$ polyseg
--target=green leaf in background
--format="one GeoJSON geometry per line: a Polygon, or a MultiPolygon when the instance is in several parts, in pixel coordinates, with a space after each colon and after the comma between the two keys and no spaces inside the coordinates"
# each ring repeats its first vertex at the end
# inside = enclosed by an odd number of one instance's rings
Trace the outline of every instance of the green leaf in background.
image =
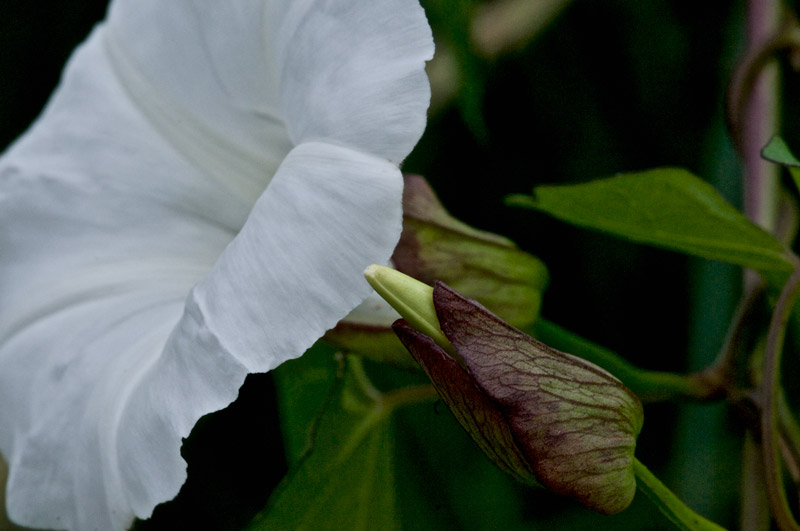
{"type": "Polygon", "coordinates": [[[794,268],[788,250],[772,236],[755,225],[722,198],[712,186],[685,170],[677,168],[661,168],[638,173],[632,173],[576,185],[535,187],[532,196],[514,195],[507,198],[507,204],[535,209],[572,224],[609,233],[633,241],[748,267],[764,273],[772,280],[782,282],[794,268]]]}
{"type": "Polygon", "coordinates": [[[282,364],[272,374],[275,382],[281,430],[286,451],[287,464],[290,470],[294,469],[310,448],[315,424],[336,382],[338,363],[336,358],[338,349],[320,341],[299,358],[282,364]]]}
{"type": "Polygon", "coordinates": [[[347,357],[343,374],[339,379],[315,428],[315,434],[310,451],[291,471],[274,493],[267,509],[256,517],[249,529],[254,530],[290,529],[295,530],[333,530],[346,529],[355,531],[377,529],[386,530],[399,529],[395,505],[394,447],[389,417],[393,408],[382,400],[382,396],[368,381],[358,360],[347,357]]]}
{"type": "Polygon", "coordinates": [[[761,154],[764,159],[784,166],[788,169],[795,185],[796,189],[800,192],[800,161],[793,155],[788,146],[782,138],[774,136],[762,150],[761,154]]]}

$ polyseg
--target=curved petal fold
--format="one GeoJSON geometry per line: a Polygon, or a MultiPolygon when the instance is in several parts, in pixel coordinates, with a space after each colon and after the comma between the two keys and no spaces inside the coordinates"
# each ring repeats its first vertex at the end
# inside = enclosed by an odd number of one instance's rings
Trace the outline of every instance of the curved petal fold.
{"type": "Polygon", "coordinates": [[[243,228],[208,275],[190,292],[184,315],[166,345],[164,353],[141,380],[120,419],[119,456],[129,473],[125,474],[127,491],[135,494],[133,503],[137,514],[149,514],[156,504],[175,495],[186,477],[179,451],[181,442],[201,415],[224,407],[233,400],[247,372],[263,372],[303,353],[328,329],[369,294],[369,288],[358,276],[374,260],[389,256],[400,234],[402,211],[396,199],[402,188],[402,177],[396,166],[376,157],[320,142],[300,145],[290,153],[243,228]],[[141,473],[153,470],[152,478],[141,473]],[[172,404],[167,411],[161,405],[172,404]]]}
{"type": "Polygon", "coordinates": [[[274,63],[274,54],[267,29],[271,2],[260,0],[238,0],[231,2],[210,2],[191,0],[116,0],[109,8],[105,44],[115,71],[140,109],[176,149],[204,170],[235,189],[242,199],[252,202],[259,196],[291,146],[279,107],[279,88],[274,63]]]}
{"type": "Polygon", "coordinates": [[[420,5],[406,0],[359,1],[315,0],[294,0],[285,2],[275,2],[272,20],[275,35],[276,67],[280,81],[281,108],[291,138],[295,144],[311,140],[326,140],[356,147],[399,164],[409,153],[424,131],[430,91],[423,64],[433,56],[432,34],[420,5]]]}

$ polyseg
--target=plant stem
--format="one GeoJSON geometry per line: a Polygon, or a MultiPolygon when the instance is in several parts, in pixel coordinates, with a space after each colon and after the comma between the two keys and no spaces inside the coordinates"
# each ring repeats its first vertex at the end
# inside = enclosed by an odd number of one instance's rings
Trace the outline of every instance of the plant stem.
{"type": "Polygon", "coordinates": [[[783,487],[782,464],[780,458],[780,432],[778,427],[781,359],[787,322],[800,292],[800,266],[792,275],[783,289],[776,305],[768,331],[765,351],[763,377],[758,390],[761,408],[761,427],[762,455],[764,462],[764,470],[768,497],[774,518],[781,530],[800,530],[791,510],[783,487]]]}
{"type": "MultiPolygon", "coordinates": [[[[761,158],[760,152],[771,136],[777,132],[778,124],[778,64],[769,64],[770,55],[766,55],[761,64],[755,64],[752,91],[743,104],[744,108],[742,143],[742,153],[744,161],[746,178],[745,185],[745,211],[754,222],[771,231],[776,227],[779,184],[779,168],[761,158]]],[[[780,6],[780,2],[766,0],[756,0],[748,2],[747,22],[749,50],[762,50],[769,47],[765,45],[777,34],[780,6]]]]}
{"type": "Polygon", "coordinates": [[[752,0],[747,3],[747,32],[748,50],[733,75],[729,88],[726,106],[728,125],[735,144],[743,160],[745,176],[744,189],[745,212],[755,222],[771,232],[776,226],[779,184],[777,167],[763,160],[760,155],[760,150],[779,129],[779,95],[778,91],[779,71],[772,57],[778,52],[797,49],[798,37],[795,24],[785,24],[780,28],[781,2],[774,0],[752,0]]]}
{"type": "Polygon", "coordinates": [[[384,393],[382,398],[384,406],[388,412],[392,412],[400,407],[419,403],[434,402],[441,398],[432,384],[423,384],[413,386],[403,387],[384,393]]]}
{"type": "MultiPolygon", "coordinates": [[[[747,5],[748,52],[732,81],[729,93],[734,104],[729,107],[729,116],[732,132],[743,159],[745,170],[744,193],[745,211],[752,220],[771,232],[776,232],[778,220],[779,185],[777,165],[768,165],[760,156],[760,151],[770,136],[779,132],[779,72],[776,64],[769,64],[773,55],[779,50],[797,48],[796,31],[786,26],[778,32],[781,4],[778,0],[750,0],[747,5]]],[[[782,435],[778,430],[778,398],[780,391],[780,361],[786,321],[794,303],[796,288],[792,286],[796,272],[783,291],[769,327],[761,388],[761,446],[764,478],[767,488],[767,498],[774,517],[781,529],[798,529],[789,507],[782,483],[782,468],[779,456],[779,442],[781,435],[792,447],[795,423],[787,421],[785,408],[781,408],[781,421],[782,435]]],[[[743,530],[747,531],[748,522],[755,524],[763,508],[754,507],[757,501],[745,499],[743,505],[743,530]]],[[[743,481],[748,485],[760,479],[752,467],[745,467],[743,481]]],[[[746,291],[752,292],[758,284],[753,274],[745,276],[746,291]]]]}
{"type": "Polygon", "coordinates": [[[440,398],[434,386],[430,384],[413,385],[382,392],[376,389],[366,372],[361,359],[352,355],[348,360],[348,368],[361,387],[362,392],[381,404],[381,411],[383,416],[388,416],[400,407],[419,403],[434,402],[440,398]]]}
{"type": "Polygon", "coordinates": [[[800,482],[800,428],[786,400],[785,393],[780,388],[777,405],[778,424],[781,435],[782,448],[784,448],[784,458],[787,462],[793,479],[796,483],[800,482]]]}
{"type": "Polygon", "coordinates": [[[701,516],[686,505],[637,459],[634,459],[634,471],[637,478],[637,486],[677,528],[686,531],[718,531],[726,529],[701,516]]]}
{"type": "Polygon", "coordinates": [[[745,434],[745,439],[742,451],[742,469],[741,492],[740,527],[742,531],[753,531],[769,529],[771,520],[769,509],[769,503],[764,490],[764,483],[763,462],[761,458],[761,449],[752,432],[748,430],[745,434]]]}
{"type": "Polygon", "coordinates": [[[591,342],[551,322],[541,319],[534,326],[532,335],[549,345],[591,362],[603,368],[619,379],[645,402],[663,401],[679,398],[685,398],[701,400],[714,398],[721,393],[708,379],[665,372],[644,370],[632,364],[617,354],[591,342]]]}
{"type": "Polygon", "coordinates": [[[710,381],[715,381],[723,388],[733,389],[750,385],[748,364],[748,360],[752,353],[754,341],[752,329],[760,330],[768,325],[767,317],[762,318],[761,307],[766,305],[766,285],[763,281],[751,284],[739,303],[726,335],[724,344],[714,363],[700,373],[705,378],[710,381]]]}

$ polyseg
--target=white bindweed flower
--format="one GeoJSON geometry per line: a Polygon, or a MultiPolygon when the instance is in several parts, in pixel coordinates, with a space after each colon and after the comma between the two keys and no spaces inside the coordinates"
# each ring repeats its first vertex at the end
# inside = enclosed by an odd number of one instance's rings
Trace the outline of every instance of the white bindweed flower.
{"type": "Polygon", "coordinates": [[[402,180],[398,165],[423,133],[429,90],[423,64],[433,53],[432,35],[417,0],[114,0],[107,18],[70,59],[59,88],[35,125],[0,158],[0,450],[8,462],[7,506],[11,519],[28,527],[119,530],[176,495],[187,476],[179,446],[201,416],[233,402],[247,373],[267,371],[301,354],[370,292],[361,275],[367,264],[387,262],[400,233],[402,180]]]}

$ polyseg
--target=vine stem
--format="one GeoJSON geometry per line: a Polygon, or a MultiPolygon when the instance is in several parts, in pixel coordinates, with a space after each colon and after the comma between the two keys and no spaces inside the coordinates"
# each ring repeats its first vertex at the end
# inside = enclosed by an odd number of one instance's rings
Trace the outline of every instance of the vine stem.
{"type": "MultiPolygon", "coordinates": [[[[747,24],[748,52],[735,73],[728,92],[728,123],[735,143],[742,157],[745,172],[744,187],[744,205],[746,214],[755,222],[771,232],[777,228],[779,195],[779,174],[777,165],[770,166],[760,156],[760,150],[769,138],[779,130],[779,71],[776,64],[770,64],[774,54],[782,50],[796,48],[794,31],[787,31],[786,27],[779,29],[781,2],[777,0],[748,0],[747,5],[747,24]]],[[[743,500],[741,520],[743,530],[762,529],[766,503],[779,520],[786,517],[786,510],[775,511],[777,504],[788,510],[785,494],[780,483],[780,468],[770,468],[768,462],[778,464],[774,411],[771,387],[762,381],[762,390],[770,394],[769,400],[761,402],[766,408],[760,420],[762,432],[769,429],[771,437],[761,441],[761,460],[767,470],[759,470],[758,444],[753,440],[743,448],[743,462],[750,464],[743,468],[743,493],[764,476],[769,486],[767,500],[760,497],[743,500]]],[[[745,294],[750,295],[759,288],[755,274],[747,272],[745,276],[745,294]]],[[[792,525],[794,520],[788,512],[792,525]]],[[[777,380],[777,370],[773,377],[777,380]]]]}
{"type": "Polygon", "coordinates": [[[724,528],[696,513],[684,503],[671,491],[644,465],[638,459],[634,459],[634,470],[637,480],[637,486],[675,526],[684,531],[724,531],[724,528]]]}
{"type": "Polygon", "coordinates": [[[780,434],[778,422],[780,379],[780,370],[783,346],[787,323],[800,292],[800,263],[798,265],[783,289],[777,303],[769,326],[765,350],[763,376],[758,392],[761,409],[761,430],[762,454],[768,499],[776,522],[782,531],[800,531],[791,510],[783,487],[782,466],[780,455],[780,434]]]}
{"type": "Polygon", "coordinates": [[[416,404],[434,402],[440,400],[440,396],[433,385],[429,384],[423,384],[414,386],[404,387],[387,392],[383,396],[383,404],[390,412],[400,407],[416,404]]]}
{"type": "Polygon", "coordinates": [[[781,447],[784,451],[783,455],[795,483],[800,483],[800,428],[786,400],[785,394],[779,389],[777,406],[778,424],[781,435],[781,447]]]}
{"type": "Polygon", "coordinates": [[[383,415],[391,414],[397,409],[408,405],[438,401],[440,397],[434,386],[430,384],[413,385],[382,392],[375,388],[364,368],[362,360],[357,357],[351,356],[348,367],[354,377],[360,384],[364,392],[381,405],[383,415]]]}
{"type": "Polygon", "coordinates": [[[540,319],[526,332],[547,344],[598,365],[618,378],[645,402],[652,402],[679,399],[710,400],[724,398],[716,379],[704,374],[687,375],[641,369],[614,352],[591,342],[545,319],[540,319]]]}
{"type": "Polygon", "coordinates": [[[730,95],[737,100],[735,109],[729,117],[734,138],[742,155],[745,168],[745,211],[754,222],[771,231],[777,222],[777,201],[779,184],[777,167],[760,158],[760,151],[777,129],[778,123],[778,68],[773,59],[774,53],[788,46],[783,32],[779,31],[780,2],[768,0],[751,0],[747,6],[747,26],[749,50],[733,80],[730,95]]]}

